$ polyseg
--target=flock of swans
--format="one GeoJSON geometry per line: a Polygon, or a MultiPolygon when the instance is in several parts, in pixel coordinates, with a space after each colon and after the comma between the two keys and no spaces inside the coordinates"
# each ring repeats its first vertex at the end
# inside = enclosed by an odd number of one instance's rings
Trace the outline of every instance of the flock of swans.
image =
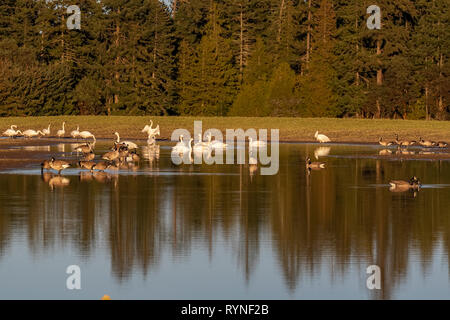
{"type": "MultiPolygon", "coordinates": [[[[102,171],[112,168],[120,168],[123,164],[140,162],[140,157],[137,153],[138,146],[135,142],[121,140],[119,132],[114,133],[116,138],[110,151],[101,155],[101,161],[95,161],[96,155],[94,151],[96,140],[95,136],[89,131],[81,131],[78,125],[77,128],[70,132],[70,137],[76,139],[80,138],[93,140],[75,148],[77,156],[81,153],[82,157],[77,163],[80,168],[92,171],[102,171]]],[[[194,138],[185,141],[181,134],[179,140],[171,149],[172,153],[180,155],[189,154],[207,154],[211,155],[211,151],[223,150],[227,148],[227,144],[217,140],[212,140],[212,135],[208,132],[207,141],[202,141],[202,135],[198,134],[198,140],[193,144],[194,138]]],[[[397,133],[395,140],[385,142],[381,136],[377,143],[384,147],[398,146],[398,153],[406,153],[408,147],[416,145],[428,148],[447,148],[448,144],[443,141],[424,140],[421,136],[418,141],[412,140],[400,140],[397,133]]],[[[11,125],[2,135],[13,138],[22,136],[28,138],[47,136],[51,135],[51,124],[46,128],[39,130],[28,129],[23,131],[17,129],[17,125],[11,125]]],[[[409,181],[393,180],[389,182],[391,191],[419,190],[421,183],[418,178],[414,176],[409,181]]],[[[46,160],[41,164],[41,171],[53,169],[59,173],[73,165],[68,161],[52,159],[46,160]]],[[[250,173],[253,174],[258,169],[256,157],[252,155],[253,149],[268,147],[266,142],[249,138],[250,157],[249,162],[250,173]]],[[[147,134],[147,146],[156,146],[156,136],[160,134],[159,124],[155,129],[151,120],[150,125],[146,125],[141,132],[147,134]]],[[[317,161],[313,162],[308,155],[304,161],[309,175],[312,170],[320,170],[326,168],[326,163],[317,161]]],[[[332,142],[329,137],[316,131],[314,137],[320,144],[332,142]]],[[[330,147],[319,147],[315,152],[316,159],[329,153],[330,147]]],[[[66,123],[63,121],[61,129],[56,132],[58,138],[66,138],[66,123]]],[[[388,149],[380,151],[380,155],[393,153],[388,149]]],[[[150,148],[147,153],[151,152],[150,148]]]]}

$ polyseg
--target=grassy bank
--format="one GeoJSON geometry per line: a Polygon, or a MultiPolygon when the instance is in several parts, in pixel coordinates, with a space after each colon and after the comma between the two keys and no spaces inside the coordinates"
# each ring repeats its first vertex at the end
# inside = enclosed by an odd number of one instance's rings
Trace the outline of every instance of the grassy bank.
{"type": "Polygon", "coordinates": [[[152,120],[155,126],[159,124],[161,129],[161,139],[169,139],[172,131],[178,128],[184,128],[193,132],[194,120],[203,120],[203,131],[209,128],[216,128],[222,130],[240,128],[244,129],[255,128],[280,129],[280,141],[314,141],[314,134],[316,130],[327,135],[335,142],[376,142],[381,135],[387,140],[394,139],[397,132],[401,139],[417,139],[421,136],[426,139],[450,141],[450,122],[442,121],[385,120],[340,119],[320,118],[260,118],[230,117],[153,117],[147,116],[143,117],[125,116],[60,116],[56,117],[28,117],[0,118],[0,127],[1,133],[14,123],[20,130],[30,129],[41,130],[51,124],[52,136],[61,128],[62,122],[66,121],[66,136],[79,125],[81,130],[88,130],[95,134],[97,138],[114,138],[114,132],[118,131],[123,139],[146,139],[145,134],[141,133],[142,128],[152,120]]]}

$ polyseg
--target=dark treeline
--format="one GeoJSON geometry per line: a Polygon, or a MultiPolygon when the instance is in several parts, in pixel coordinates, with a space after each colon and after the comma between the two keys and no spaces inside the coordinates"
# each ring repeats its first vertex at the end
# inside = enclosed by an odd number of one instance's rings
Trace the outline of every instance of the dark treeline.
{"type": "Polygon", "coordinates": [[[0,116],[80,114],[172,115],[302,116],[357,117],[371,118],[450,119],[450,100],[449,59],[450,53],[450,2],[437,0],[173,0],[170,4],[158,0],[2,0],[0,4],[0,116]],[[374,4],[381,8],[382,30],[369,30],[366,25],[368,6],[374,4]],[[66,7],[75,4],[81,8],[81,30],[68,30],[66,7]]]}

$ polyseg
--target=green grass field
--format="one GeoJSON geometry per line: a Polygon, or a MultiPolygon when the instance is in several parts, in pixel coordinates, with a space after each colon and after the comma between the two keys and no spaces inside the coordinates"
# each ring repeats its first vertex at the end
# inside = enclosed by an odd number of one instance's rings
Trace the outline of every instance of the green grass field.
{"type": "Polygon", "coordinates": [[[194,120],[203,120],[203,131],[212,128],[221,129],[225,134],[225,129],[250,128],[280,129],[280,141],[314,141],[314,134],[316,130],[329,136],[333,142],[377,142],[379,137],[383,136],[385,140],[391,140],[395,138],[395,133],[399,133],[400,139],[418,140],[421,135],[425,139],[450,141],[450,122],[446,121],[383,120],[343,119],[321,118],[261,118],[255,117],[251,118],[239,117],[154,117],[148,116],[142,117],[126,116],[58,116],[56,117],[26,117],[0,118],[0,127],[1,133],[14,123],[22,131],[28,129],[41,130],[51,124],[51,136],[55,135],[57,130],[61,129],[62,121],[66,121],[66,136],[79,125],[80,131],[85,130],[91,131],[98,138],[109,138],[114,139],[114,132],[118,131],[123,139],[147,139],[146,135],[141,132],[142,128],[152,120],[155,126],[159,124],[161,131],[160,139],[169,139],[172,131],[178,128],[184,128],[193,131],[194,120]]]}

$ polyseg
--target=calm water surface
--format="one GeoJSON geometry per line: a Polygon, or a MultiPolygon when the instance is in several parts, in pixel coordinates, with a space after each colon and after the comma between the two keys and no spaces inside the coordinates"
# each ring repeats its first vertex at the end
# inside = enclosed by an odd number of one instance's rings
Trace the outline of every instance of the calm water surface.
{"type": "MultiPolygon", "coordinates": [[[[280,149],[280,171],[276,176],[262,176],[247,165],[172,165],[169,145],[162,145],[159,150],[143,150],[148,159],[136,167],[92,175],[74,168],[63,172],[64,179],[50,173],[41,176],[39,166],[34,166],[0,173],[0,299],[98,299],[105,294],[118,299],[450,299],[450,273],[448,257],[450,248],[450,161],[394,161],[375,157],[381,149],[371,146],[354,146],[332,145],[324,149],[312,144],[281,144],[280,149]],[[418,192],[392,193],[387,186],[390,179],[407,179],[416,174],[425,186],[418,192]],[[66,268],[70,265],[80,265],[82,290],[66,290],[66,268]],[[382,290],[368,290],[366,268],[370,265],[379,265],[382,271],[382,290]],[[327,163],[327,169],[306,174],[304,162],[307,154],[314,159],[314,153],[327,163]]],[[[62,156],[69,156],[70,145],[43,147],[62,156]]],[[[107,145],[99,144],[97,150],[106,151],[107,145]]]]}

